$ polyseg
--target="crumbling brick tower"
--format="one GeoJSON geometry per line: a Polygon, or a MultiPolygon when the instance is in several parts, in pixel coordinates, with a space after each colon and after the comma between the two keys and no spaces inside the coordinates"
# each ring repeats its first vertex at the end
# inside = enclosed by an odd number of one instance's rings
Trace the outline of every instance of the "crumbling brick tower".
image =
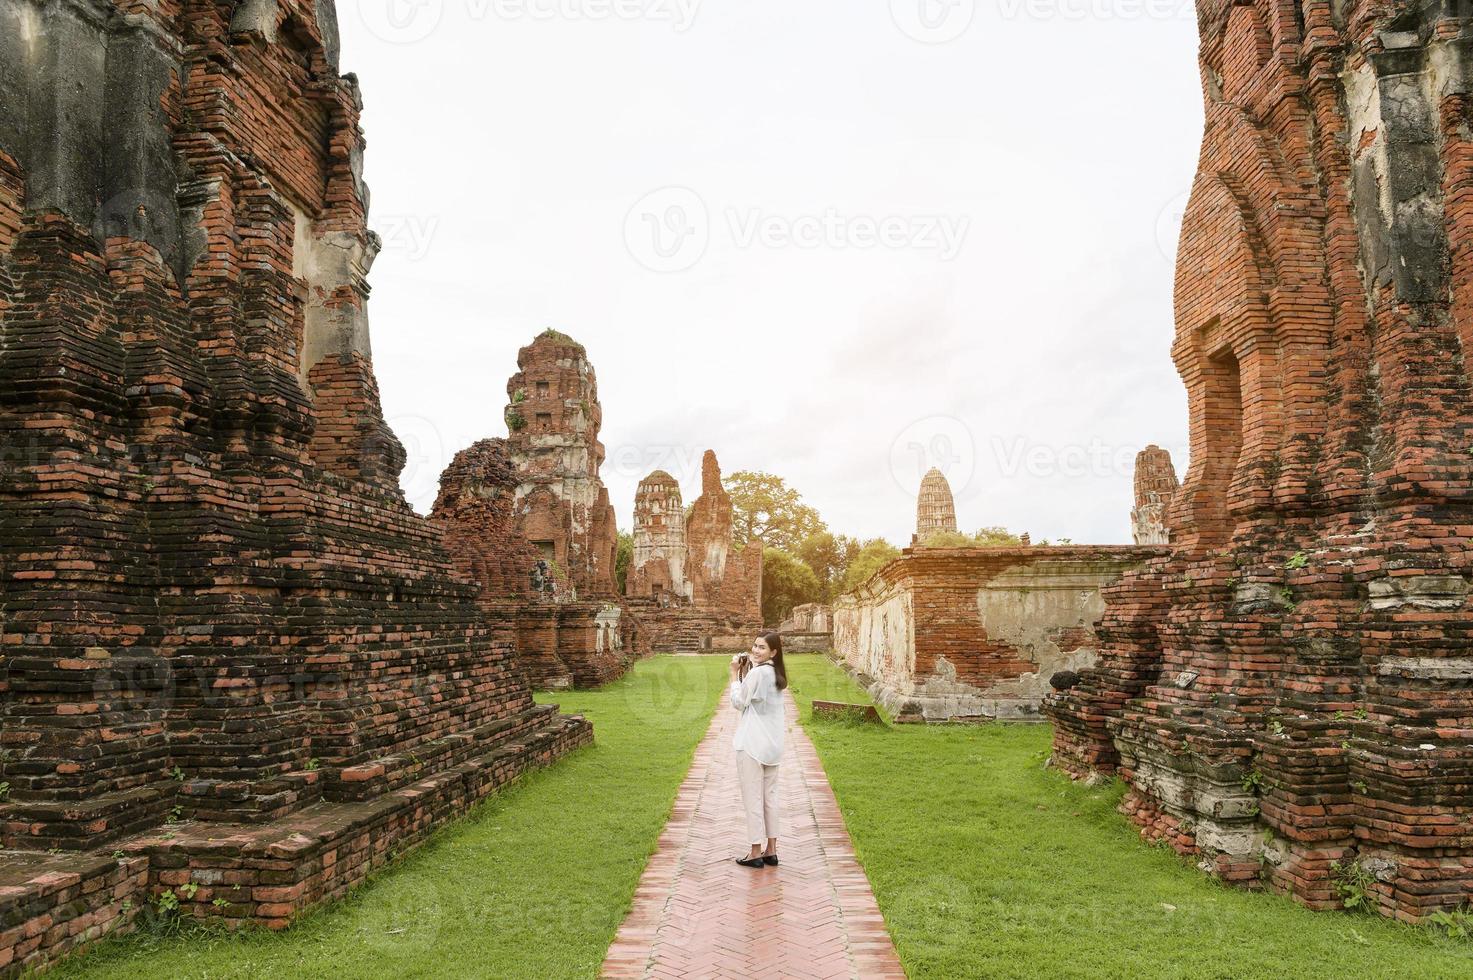
{"type": "Polygon", "coordinates": [[[518,481],[502,439],[485,439],[458,453],[443,473],[430,520],[442,529],[442,540],[461,574],[476,584],[484,617],[500,638],[516,650],[518,661],[531,685],[544,689],[568,688],[576,682],[575,671],[561,655],[558,626],[563,609],[539,551],[525,537],[514,511],[514,497],[518,481]]]}
{"type": "Polygon", "coordinates": [[[606,452],[598,437],[602,419],[595,374],[582,345],[557,331],[547,330],[518,352],[518,372],[507,383],[509,405],[504,413],[509,431],[508,450],[519,479],[516,499],[525,534],[550,562],[555,562],[573,588],[585,596],[613,596],[617,535],[614,512],[599,473],[606,452]]]}
{"type": "Polygon", "coordinates": [[[732,498],[722,484],[720,466],[714,451],[707,450],[702,458],[702,493],[693,504],[686,525],[686,550],[685,573],[690,583],[693,601],[698,606],[722,611],[741,618],[754,625],[761,625],[762,544],[754,540],[738,551],[733,546],[734,510],[732,498]]]}
{"type": "Polygon", "coordinates": [[[690,587],[685,575],[686,545],[685,514],[679,485],[671,475],[658,469],[640,482],[636,492],[634,507],[633,553],[627,576],[625,594],[632,597],[690,599],[690,587]]]}
{"type": "Polygon", "coordinates": [[[689,651],[744,648],[761,626],[762,555],[760,541],[738,551],[733,548],[734,504],[721,482],[720,467],[712,450],[703,456],[703,492],[686,516],[678,483],[666,472],[657,470],[640,483],[635,500],[634,552],[626,583],[626,609],[638,615],[643,648],[664,651],[689,651]]]}
{"type": "Polygon", "coordinates": [[[948,481],[940,469],[932,468],[924,475],[919,490],[917,502],[917,520],[914,540],[919,544],[932,535],[940,533],[956,533],[958,528],[953,495],[948,481]]]}
{"type": "Polygon", "coordinates": [[[564,334],[548,329],[519,351],[518,372],[507,382],[508,404],[504,414],[509,433],[505,448],[516,475],[514,514],[522,532],[550,566],[557,599],[555,611],[540,602],[524,607],[519,644],[539,686],[551,681],[536,677],[537,664],[553,664],[543,651],[555,650],[578,686],[598,686],[623,674],[638,643],[634,618],[626,615],[616,591],[617,524],[614,511],[599,473],[606,452],[598,438],[602,420],[595,373],[583,346],[564,334]]]}
{"type": "MultiPolygon", "coordinates": [[[[281,925],[300,907],[341,891],[431,827],[522,769],[590,738],[588,725],[534,704],[505,643],[495,637],[429,524],[407,506],[396,484],[405,454],[382,418],[369,354],[365,276],[379,242],[366,228],[357,83],[338,73],[335,13],[327,0],[126,4],[97,0],[0,0],[0,575],[0,777],[10,785],[0,816],[4,847],[93,853],[34,857],[54,869],[159,888],[159,868],[232,867],[237,888],[217,906],[207,886],[188,899],[196,913],[281,925]],[[184,819],[167,839],[146,837],[172,813],[184,819]],[[317,802],[308,835],[298,833],[302,809],[317,802]]],[[[0,964],[36,966],[90,935],[46,928],[0,950],[0,964]]],[[[20,864],[0,860],[0,917],[13,924],[59,893],[7,875],[20,864]]],[[[106,931],[150,901],[109,887],[81,889],[93,923],[106,931]]]]}
{"type": "Polygon", "coordinates": [[[1206,124],[1200,167],[1183,226],[1177,277],[1175,361],[1189,392],[1192,465],[1169,513],[1175,551],[1110,589],[1100,666],[1048,707],[1056,722],[1056,759],[1076,772],[1118,770],[1131,785],[1126,807],[1151,835],[1165,837],[1227,880],[1269,883],[1316,907],[1334,906],[1336,871],[1357,864],[1376,878],[1373,898],[1382,912],[1409,920],[1473,899],[1473,613],[1468,604],[1473,526],[1473,414],[1465,349],[1473,337],[1473,24],[1438,4],[1198,3],[1206,124]]]}
{"type": "Polygon", "coordinates": [[[1135,505],[1131,513],[1132,532],[1135,545],[1163,545],[1169,543],[1169,528],[1167,522],[1168,508],[1178,488],[1178,480],[1169,452],[1152,444],[1136,455],[1134,477],[1134,489],[1135,505]]]}

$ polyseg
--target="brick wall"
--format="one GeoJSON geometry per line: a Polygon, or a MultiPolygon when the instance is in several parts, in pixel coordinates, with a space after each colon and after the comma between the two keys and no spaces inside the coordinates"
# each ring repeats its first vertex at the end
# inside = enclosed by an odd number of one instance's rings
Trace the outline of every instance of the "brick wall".
{"type": "Polygon", "coordinates": [[[1226,879],[1283,890],[1314,908],[1337,906],[1334,865],[1358,864],[1374,877],[1372,902],[1383,913],[1412,921],[1473,899],[1473,846],[1459,830],[1473,821],[1473,724],[1469,538],[1473,531],[1473,407],[1464,349],[1473,333],[1469,194],[1470,28],[1450,7],[1217,2],[1198,6],[1206,113],[1201,163],[1183,225],[1177,272],[1175,361],[1190,398],[1191,464],[1169,513],[1174,552],[1108,589],[1099,666],[1048,708],[1056,723],[1055,758],[1076,772],[1118,771],[1132,786],[1126,807],[1148,835],[1162,837],[1226,879]]]}
{"type": "MultiPolygon", "coordinates": [[[[39,966],[131,919],[107,889],[144,889],[140,907],[196,858],[153,840],[167,819],[178,840],[229,840],[238,834],[289,835],[308,812],[333,830],[313,846],[336,853],[367,831],[345,808],[376,807],[372,848],[387,855],[520,770],[588,741],[588,724],[535,705],[514,657],[514,626],[488,613],[441,543],[442,530],[411,511],[396,486],[404,452],[383,422],[368,350],[364,276],[377,242],[365,225],[356,84],[338,74],[329,6],[295,0],[239,8],[195,1],[129,9],[149,24],[93,17],[70,0],[39,12],[37,69],[0,109],[0,266],[0,709],[0,779],[10,784],[0,823],[5,848],[55,853],[39,872],[30,858],[0,861],[0,976],[39,966]]],[[[279,924],[292,912],[358,882],[371,864],[354,860],[322,873],[322,885],[198,912],[279,924]]],[[[274,866],[253,883],[274,887],[318,874],[310,866],[274,866]]]]}
{"type": "Polygon", "coordinates": [[[858,588],[835,601],[833,613],[833,646],[835,653],[901,721],[942,721],[993,718],[1035,718],[1052,674],[1093,664],[1096,642],[1094,624],[1103,609],[1101,589],[1158,552],[1151,548],[1063,546],[1059,547],[909,549],[858,588]]]}
{"type": "Polygon", "coordinates": [[[695,651],[736,645],[743,650],[761,629],[762,548],[759,542],[738,550],[733,543],[734,512],[732,499],[722,485],[720,466],[713,450],[703,455],[702,493],[692,505],[688,518],[682,511],[679,485],[664,471],[657,471],[641,482],[635,505],[635,550],[627,581],[628,604],[641,628],[640,651],[695,651]]]}

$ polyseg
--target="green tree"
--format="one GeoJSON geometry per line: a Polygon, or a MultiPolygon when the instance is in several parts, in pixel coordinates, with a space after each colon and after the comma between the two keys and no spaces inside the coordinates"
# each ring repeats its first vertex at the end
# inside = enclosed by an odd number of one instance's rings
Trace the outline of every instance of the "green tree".
{"type": "Polygon", "coordinates": [[[1010,532],[1006,528],[995,526],[983,528],[971,535],[958,532],[935,532],[929,535],[919,543],[920,547],[931,548],[992,547],[1017,547],[1022,545],[1021,537],[1010,532]]]}
{"type": "Polygon", "coordinates": [[[845,535],[835,535],[825,530],[807,536],[798,546],[797,557],[810,567],[817,577],[821,587],[820,602],[832,602],[844,571],[859,553],[862,544],[857,540],[845,535]]]}
{"type": "Polygon", "coordinates": [[[619,530],[617,537],[617,544],[615,574],[618,592],[621,596],[625,592],[628,572],[633,560],[633,534],[619,530]]]}
{"type": "Polygon", "coordinates": [[[841,594],[850,591],[867,580],[879,570],[901,555],[901,551],[881,537],[864,542],[852,561],[847,566],[840,580],[836,593],[841,594]]]}
{"type": "Polygon", "coordinates": [[[734,543],[741,546],[754,539],[760,539],[765,546],[778,548],[791,555],[796,554],[802,540],[827,528],[815,509],[803,503],[799,492],[788,487],[781,477],[763,472],[739,471],[726,476],[723,482],[733,501],[734,513],[734,543]]]}
{"type": "Polygon", "coordinates": [[[1022,538],[1000,526],[982,527],[973,537],[977,545],[995,547],[1017,547],[1022,545],[1022,538]]]}
{"type": "Polygon", "coordinates": [[[794,606],[819,601],[821,588],[818,578],[807,564],[788,553],[777,548],[765,547],[763,553],[763,567],[762,602],[764,623],[773,626],[779,624],[790,613],[794,606]]]}
{"type": "Polygon", "coordinates": [[[958,548],[973,547],[977,544],[970,535],[954,531],[936,531],[929,534],[918,542],[918,547],[925,548],[958,548]]]}

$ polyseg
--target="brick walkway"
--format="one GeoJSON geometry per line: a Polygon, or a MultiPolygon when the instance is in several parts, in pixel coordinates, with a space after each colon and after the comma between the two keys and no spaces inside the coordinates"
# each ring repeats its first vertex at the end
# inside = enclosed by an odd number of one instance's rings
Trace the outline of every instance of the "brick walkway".
{"type": "Polygon", "coordinates": [[[779,840],[780,867],[755,870],[736,865],[732,858],[745,851],[745,826],[731,745],[737,717],[722,694],[722,703],[679,791],[672,814],[636,892],[633,907],[602,965],[605,978],[684,978],[905,978],[865,876],[855,858],[838,808],[815,749],[798,724],[794,702],[787,696],[786,748],[780,779],[783,833],[779,840]]]}

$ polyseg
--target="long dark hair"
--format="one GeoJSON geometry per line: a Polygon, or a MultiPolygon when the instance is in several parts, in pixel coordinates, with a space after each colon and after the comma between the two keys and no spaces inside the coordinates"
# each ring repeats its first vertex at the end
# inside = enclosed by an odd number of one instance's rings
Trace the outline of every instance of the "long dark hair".
{"type": "Polygon", "coordinates": [[[760,635],[774,654],[770,662],[774,670],[777,689],[781,691],[787,688],[787,681],[784,661],[781,635],[777,632],[768,632],[760,635]]]}

